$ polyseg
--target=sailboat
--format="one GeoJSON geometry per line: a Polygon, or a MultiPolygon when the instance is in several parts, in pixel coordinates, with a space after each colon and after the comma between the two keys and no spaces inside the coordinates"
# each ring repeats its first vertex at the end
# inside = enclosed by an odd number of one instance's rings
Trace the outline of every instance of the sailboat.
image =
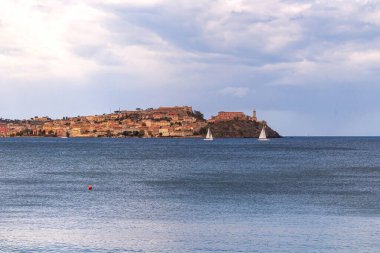
{"type": "Polygon", "coordinates": [[[265,126],[264,124],[263,127],[261,131],[260,135],[258,139],[260,141],[265,141],[270,140],[266,137],[265,126]]]}
{"type": "Polygon", "coordinates": [[[211,132],[210,128],[208,128],[207,134],[205,139],[203,140],[212,141],[213,140],[213,136],[211,132]]]}

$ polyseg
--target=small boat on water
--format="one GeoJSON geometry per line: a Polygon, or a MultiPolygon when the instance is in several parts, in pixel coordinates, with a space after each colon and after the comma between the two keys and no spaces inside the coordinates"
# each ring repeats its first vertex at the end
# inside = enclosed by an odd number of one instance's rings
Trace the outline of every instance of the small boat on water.
{"type": "Polygon", "coordinates": [[[260,141],[267,141],[269,140],[266,135],[265,129],[265,125],[263,125],[263,127],[261,131],[260,135],[258,139],[260,141]]]}
{"type": "Polygon", "coordinates": [[[210,128],[208,128],[207,134],[205,139],[204,140],[208,141],[212,141],[213,140],[213,136],[211,132],[210,128]]]}

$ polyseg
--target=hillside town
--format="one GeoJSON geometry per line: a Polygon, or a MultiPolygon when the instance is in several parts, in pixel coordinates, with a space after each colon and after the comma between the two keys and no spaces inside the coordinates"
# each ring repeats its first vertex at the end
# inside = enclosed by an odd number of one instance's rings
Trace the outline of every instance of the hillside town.
{"type": "Polygon", "coordinates": [[[48,117],[35,117],[28,120],[10,120],[0,119],[0,137],[143,137],[147,138],[156,137],[194,137],[201,136],[205,134],[210,124],[215,126],[218,122],[225,121],[246,121],[260,123],[257,119],[255,110],[251,116],[246,115],[242,112],[220,112],[206,121],[202,113],[193,109],[191,106],[176,106],[174,107],[160,107],[156,109],[150,108],[144,110],[139,108],[135,110],[121,110],[108,114],[89,116],[66,117],[54,120],[48,117]]]}

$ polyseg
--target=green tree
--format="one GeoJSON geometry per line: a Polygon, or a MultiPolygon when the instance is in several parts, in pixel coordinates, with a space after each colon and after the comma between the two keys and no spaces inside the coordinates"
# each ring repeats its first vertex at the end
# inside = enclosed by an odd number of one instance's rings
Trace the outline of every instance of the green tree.
{"type": "Polygon", "coordinates": [[[199,111],[194,110],[193,113],[194,117],[200,120],[204,120],[204,116],[203,113],[202,113],[199,111]]]}

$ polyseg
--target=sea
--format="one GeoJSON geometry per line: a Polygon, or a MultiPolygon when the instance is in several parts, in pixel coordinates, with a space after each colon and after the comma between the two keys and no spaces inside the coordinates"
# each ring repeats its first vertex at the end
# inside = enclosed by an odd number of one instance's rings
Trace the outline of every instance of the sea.
{"type": "Polygon", "coordinates": [[[143,139],[7,138],[0,139],[0,252],[380,252],[380,137],[287,137],[260,143],[257,139],[216,139],[210,142],[199,139],[143,139]]]}

